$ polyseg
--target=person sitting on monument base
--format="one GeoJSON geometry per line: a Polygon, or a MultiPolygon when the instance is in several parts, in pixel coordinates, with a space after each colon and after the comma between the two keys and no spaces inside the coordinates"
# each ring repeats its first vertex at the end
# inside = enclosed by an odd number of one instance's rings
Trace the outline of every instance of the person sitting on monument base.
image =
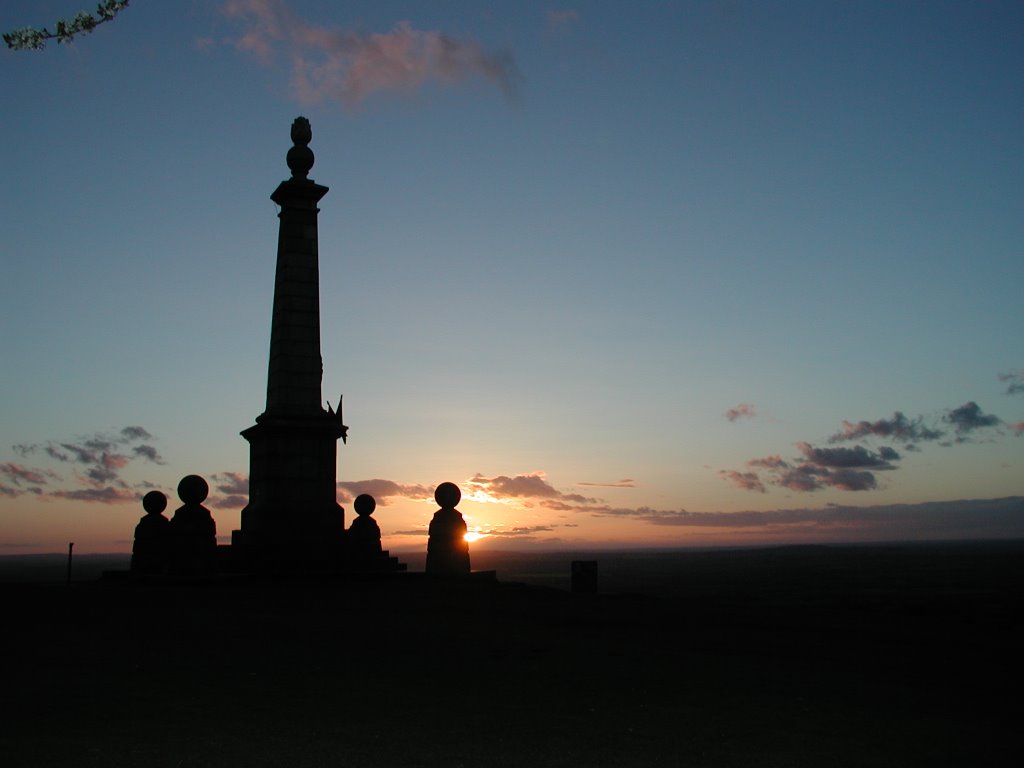
{"type": "Polygon", "coordinates": [[[465,537],[468,529],[463,517],[455,508],[461,499],[461,490],[452,482],[443,482],[436,489],[434,494],[435,500],[440,507],[434,515],[429,526],[426,572],[430,574],[443,575],[461,575],[470,573],[469,547],[465,537]]]}
{"type": "Polygon", "coordinates": [[[144,574],[164,573],[167,568],[168,545],[170,533],[170,522],[162,513],[167,506],[167,496],[160,491],[150,491],[143,497],[142,504],[147,514],[141,518],[135,529],[130,569],[133,573],[144,574]]]}
{"type": "Polygon", "coordinates": [[[381,532],[378,524],[371,516],[375,509],[376,503],[374,497],[368,494],[360,494],[354,501],[354,508],[357,516],[350,526],[345,535],[345,552],[350,564],[357,568],[371,564],[382,557],[381,532]]]}
{"type": "Polygon", "coordinates": [[[199,576],[211,574],[215,570],[216,547],[216,524],[209,510],[201,503],[207,498],[209,487],[205,479],[197,475],[188,475],[180,481],[177,490],[179,497],[184,504],[176,510],[170,522],[170,569],[173,574],[189,576],[199,576]]]}

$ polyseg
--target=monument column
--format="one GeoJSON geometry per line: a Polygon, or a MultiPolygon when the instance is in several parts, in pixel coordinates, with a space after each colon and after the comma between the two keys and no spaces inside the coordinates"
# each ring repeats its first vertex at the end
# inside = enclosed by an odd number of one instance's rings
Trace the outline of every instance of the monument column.
{"type": "Polygon", "coordinates": [[[317,203],[329,190],[307,178],[315,158],[308,145],[312,137],[309,121],[299,116],[290,128],[293,145],[286,157],[293,176],[279,185],[270,198],[280,206],[280,218],[265,412],[256,418],[256,424],[241,433],[250,445],[249,503],[242,511],[241,529],[232,538],[246,566],[262,570],[331,570],[340,564],[345,511],[336,503],[336,441],[347,433],[339,415],[322,407],[322,361],[320,349],[317,203]]]}

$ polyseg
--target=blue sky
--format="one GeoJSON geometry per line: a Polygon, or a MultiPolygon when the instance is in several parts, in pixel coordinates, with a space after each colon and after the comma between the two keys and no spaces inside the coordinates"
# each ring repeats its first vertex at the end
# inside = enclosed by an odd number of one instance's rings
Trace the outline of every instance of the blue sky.
{"type": "MultiPolygon", "coordinates": [[[[580,546],[944,536],[948,517],[893,506],[1024,496],[1024,310],[1024,130],[1024,10],[1015,3],[418,3],[245,0],[175,3],[135,0],[118,18],[68,46],[0,54],[4,157],[0,367],[0,551],[54,551],[72,539],[95,552],[124,549],[148,487],[172,491],[182,474],[210,476],[220,534],[236,527],[249,455],[239,434],[263,409],[277,219],[269,194],[284,177],[289,123],[300,113],[313,122],[314,178],[332,189],[320,205],[324,399],[344,394],[350,442],[339,450],[339,499],[372,489],[387,546],[422,546],[432,486],[447,479],[461,484],[467,521],[493,545],[580,546]],[[836,508],[875,508],[842,525],[830,518],[836,508]]],[[[982,525],[969,503],[959,506],[955,535],[1023,535],[1019,502],[982,525]]],[[[55,0],[0,8],[0,28],[50,24],[80,8],[55,0]]]]}

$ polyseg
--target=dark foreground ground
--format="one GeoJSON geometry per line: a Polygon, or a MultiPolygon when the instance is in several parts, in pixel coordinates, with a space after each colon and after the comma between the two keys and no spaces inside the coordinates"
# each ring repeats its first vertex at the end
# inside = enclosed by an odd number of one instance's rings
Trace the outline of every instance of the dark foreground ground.
{"type": "MultiPolygon", "coordinates": [[[[530,766],[1016,766],[1020,753],[1021,673],[1024,543],[864,547],[805,547],[723,552],[598,554],[603,594],[592,596],[509,582],[498,555],[477,558],[477,565],[497,566],[500,583],[432,583],[425,580],[273,583],[235,580],[202,585],[77,582],[71,586],[1,583],[3,684],[0,759],[4,766],[530,766]]],[[[508,572],[538,582],[568,582],[568,559],[504,558],[508,572]]]]}

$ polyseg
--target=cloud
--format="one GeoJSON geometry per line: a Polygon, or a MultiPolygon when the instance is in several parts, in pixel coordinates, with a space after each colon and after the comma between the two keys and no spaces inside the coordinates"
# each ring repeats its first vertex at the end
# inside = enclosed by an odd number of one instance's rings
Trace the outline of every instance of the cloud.
{"type": "Polygon", "coordinates": [[[836,448],[817,448],[806,442],[798,442],[796,445],[808,463],[819,467],[834,468],[870,468],[878,470],[887,470],[895,468],[891,461],[899,459],[899,454],[891,448],[883,448],[877,453],[868,450],[862,446],[858,445],[851,448],[842,447],[836,448]]]}
{"type": "Polygon", "coordinates": [[[777,454],[757,459],[752,459],[746,462],[749,467],[757,467],[771,469],[775,469],[788,468],[790,465],[777,454]]]}
{"type": "Polygon", "coordinates": [[[206,504],[218,509],[240,509],[244,507],[248,504],[248,495],[229,495],[227,496],[216,496],[207,500],[206,504]]]}
{"type": "Polygon", "coordinates": [[[215,490],[225,494],[246,495],[249,493],[249,480],[248,475],[237,472],[222,472],[210,474],[210,479],[215,490]]]}
{"type": "Polygon", "coordinates": [[[628,517],[651,525],[699,529],[716,528],[729,529],[731,537],[743,536],[745,532],[760,537],[770,535],[780,540],[843,541],[917,540],[979,538],[1019,538],[1024,536],[1024,496],[993,499],[932,502],[910,505],[897,504],[857,507],[830,504],[821,509],[799,508],[766,511],[710,512],[692,512],[685,510],[658,510],[646,507],[632,509],[608,508],[593,512],[598,516],[628,517]]]}
{"type": "Polygon", "coordinates": [[[598,500],[577,494],[560,492],[545,480],[543,471],[528,474],[512,476],[501,475],[489,478],[478,473],[465,482],[470,494],[482,494],[493,499],[530,499],[555,500],[580,504],[594,503],[598,500]]]}
{"type": "Polygon", "coordinates": [[[863,491],[872,490],[877,487],[877,481],[875,475],[869,471],[857,470],[841,468],[831,471],[823,478],[823,482],[828,485],[846,491],[863,491]]]}
{"type": "Polygon", "coordinates": [[[537,533],[555,531],[558,525],[543,525],[525,526],[518,526],[510,528],[485,528],[480,529],[475,532],[493,538],[512,538],[531,537],[537,533]]]}
{"type": "MultiPolygon", "coordinates": [[[[49,498],[106,503],[120,503],[137,498],[122,477],[122,472],[135,458],[158,464],[165,463],[156,448],[146,442],[154,439],[153,435],[139,425],[129,425],[113,432],[98,432],[77,437],[70,440],[53,440],[42,443],[21,443],[13,446],[14,451],[24,457],[41,455],[59,464],[68,464],[74,467],[73,479],[82,487],[76,488],[53,488],[52,482],[44,492],[39,482],[24,491],[49,498]]],[[[29,470],[50,481],[60,481],[62,477],[52,470],[29,470]]],[[[3,474],[13,481],[12,470],[3,474]]],[[[22,482],[27,479],[27,475],[21,475],[22,482]]]]}
{"type": "Polygon", "coordinates": [[[856,422],[842,421],[842,430],[829,438],[830,443],[843,442],[872,436],[890,439],[900,442],[922,442],[938,440],[944,436],[944,432],[924,425],[922,416],[909,420],[901,411],[895,411],[891,419],[881,419],[873,422],[863,421],[856,422]]]}
{"type": "Polygon", "coordinates": [[[120,431],[123,442],[132,442],[138,440],[148,440],[154,437],[146,430],[139,426],[127,426],[120,431]]]}
{"type": "Polygon", "coordinates": [[[722,470],[718,473],[735,486],[744,490],[755,491],[765,493],[766,489],[759,476],[754,472],[741,472],[733,470],[722,470]]]}
{"type": "Polygon", "coordinates": [[[827,486],[819,478],[828,475],[829,470],[809,464],[806,464],[794,467],[790,467],[776,475],[771,482],[776,485],[800,492],[813,492],[827,486]]]}
{"type": "Polygon", "coordinates": [[[897,469],[893,462],[900,460],[900,453],[885,445],[874,452],[860,445],[850,447],[820,448],[806,442],[799,442],[795,445],[802,455],[788,461],[776,455],[748,460],[747,466],[765,473],[764,477],[757,471],[720,470],[719,475],[739,489],[765,493],[766,483],[798,492],[812,492],[828,488],[854,492],[872,490],[878,485],[874,472],[897,469]]]}
{"type": "Polygon", "coordinates": [[[589,487],[628,488],[636,488],[634,480],[628,478],[609,483],[591,482],[579,482],[575,485],[589,487]]]}
{"type": "Polygon", "coordinates": [[[135,456],[144,458],[156,464],[161,465],[165,463],[157,450],[153,446],[147,445],[140,445],[133,447],[132,452],[135,456]]]}
{"type": "Polygon", "coordinates": [[[943,419],[953,425],[957,434],[962,436],[978,430],[998,426],[1003,423],[997,416],[984,414],[979,406],[972,400],[963,405],[950,410],[943,419]]]}
{"type": "Polygon", "coordinates": [[[998,379],[1008,385],[1005,394],[1011,395],[1020,394],[1024,394],[1024,370],[1020,369],[1017,369],[998,375],[998,379]]]}
{"type": "Polygon", "coordinates": [[[438,31],[418,30],[405,21],[399,22],[391,32],[366,34],[312,24],[303,19],[281,0],[231,0],[222,7],[225,15],[240,22],[244,33],[233,42],[237,49],[251,53],[269,63],[278,49],[284,49],[291,61],[293,94],[303,103],[339,102],[348,107],[355,107],[370,94],[380,91],[414,92],[430,82],[455,83],[474,77],[483,78],[498,87],[508,99],[516,98],[519,74],[513,57],[507,53],[489,53],[475,40],[454,37],[438,31]]]}
{"type": "Polygon", "coordinates": [[[139,502],[141,497],[135,492],[125,489],[109,486],[102,488],[87,488],[51,491],[48,496],[54,498],[93,503],[114,504],[133,502],[139,502]]]}
{"type": "Polygon", "coordinates": [[[344,503],[350,502],[357,496],[364,493],[373,496],[379,507],[387,506],[389,498],[402,497],[420,500],[428,500],[433,498],[433,488],[417,484],[402,484],[391,480],[381,479],[370,479],[359,481],[342,481],[337,483],[338,488],[342,493],[340,500],[344,503]]]}
{"type": "Polygon", "coordinates": [[[205,503],[209,506],[220,509],[240,509],[248,503],[249,484],[248,475],[237,472],[228,471],[210,474],[208,478],[212,493],[205,503]]]}
{"type": "MultiPolygon", "coordinates": [[[[745,462],[752,471],[721,470],[719,474],[738,488],[761,492],[766,483],[799,492],[811,492],[827,488],[849,491],[873,490],[879,486],[875,472],[895,470],[902,454],[893,447],[885,445],[873,449],[860,445],[849,447],[822,448],[802,441],[795,444],[802,455],[790,460],[774,455],[745,462]]],[[[833,444],[868,438],[878,438],[898,443],[903,451],[918,452],[922,449],[916,443],[938,442],[940,446],[971,442],[971,435],[978,430],[995,428],[1000,432],[1005,423],[999,417],[984,413],[974,400],[927,419],[922,416],[910,418],[900,411],[894,411],[892,417],[871,421],[843,421],[841,430],[828,438],[828,443],[833,444]],[[946,438],[950,425],[957,436],[952,440],[946,438]]],[[[999,375],[1001,380],[1016,383],[1022,371],[999,375]]]]}
{"type": "Polygon", "coordinates": [[[932,502],[910,505],[895,504],[862,507],[830,506],[823,509],[785,509],[761,512],[718,512],[694,513],[683,511],[654,515],[645,520],[650,523],[661,526],[747,528],[779,535],[800,535],[819,540],[913,540],[971,538],[1019,538],[1024,535],[1024,496],[991,499],[932,502]]]}
{"type": "Polygon", "coordinates": [[[741,418],[752,418],[757,415],[754,405],[749,403],[741,403],[736,406],[725,411],[724,415],[731,423],[741,418]]]}
{"type": "Polygon", "coordinates": [[[51,470],[32,469],[12,462],[0,463],[0,474],[16,485],[26,485],[38,486],[45,485],[51,480],[60,480],[60,476],[51,470]]]}

